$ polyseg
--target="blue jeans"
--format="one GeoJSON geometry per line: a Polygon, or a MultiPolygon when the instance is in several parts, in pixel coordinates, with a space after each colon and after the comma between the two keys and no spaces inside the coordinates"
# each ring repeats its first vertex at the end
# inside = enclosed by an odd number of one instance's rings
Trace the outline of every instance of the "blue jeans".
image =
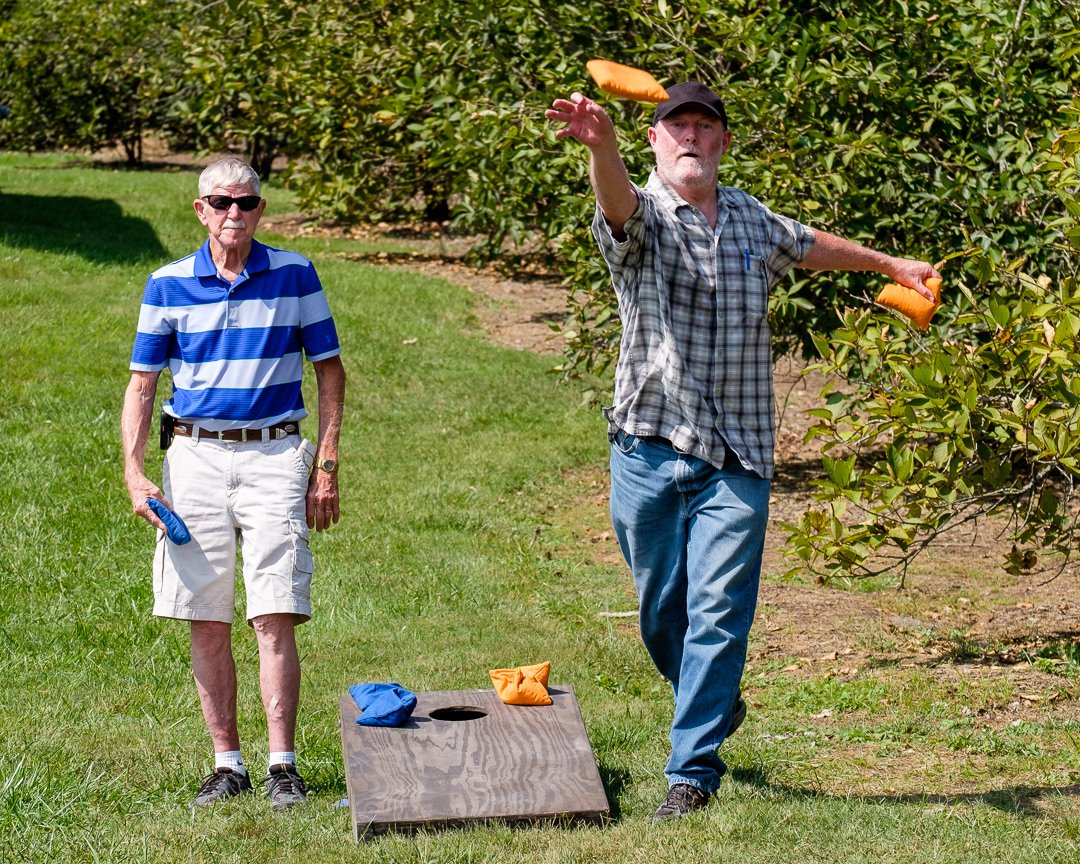
{"type": "Polygon", "coordinates": [[[730,450],[723,469],[675,450],[665,442],[639,438],[619,430],[611,445],[611,512],[613,525],[638,590],[641,637],[656,667],[672,684],[676,706],[670,734],[671,754],[665,773],[669,784],[686,783],[712,793],[726,769],[717,752],[727,733],[745,662],[748,636],[755,611],[768,510],[770,483],[742,466],[730,450]]]}

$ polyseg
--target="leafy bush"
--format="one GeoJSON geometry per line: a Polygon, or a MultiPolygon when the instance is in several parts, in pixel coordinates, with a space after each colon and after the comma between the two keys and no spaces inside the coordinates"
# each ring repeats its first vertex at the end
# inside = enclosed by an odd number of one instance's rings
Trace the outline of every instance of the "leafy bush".
{"type": "MultiPolygon", "coordinates": [[[[304,206],[340,220],[448,219],[454,231],[480,235],[475,257],[517,266],[530,260],[558,268],[571,288],[566,373],[607,368],[614,356],[619,332],[608,279],[587,231],[591,208],[582,149],[556,140],[542,112],[554,97],[579,89],[601,98],[613,113],[632,175],[643,180],[652,162],[644,135],[649,109],[603,97],[587,79],[583,63],[595,55],[649,68],[665,81],[697,77],[719,86],[728,102],[737,140],[723,176],[785,213],[894,253],[935,259],[973,246],[997,261],[1028,255],[1051,272],[1055,252],[1026,216],[1046,207],[1051,197],[1028,163],[1047,144],[1063,103],[1080,80],[1067,34],[1077,31],[1076,7],[1050,0],[1034,0],[1006,13],[990,0],[967,0],[944,9],[928,0],[882,4],[749,2],[619,3],[405,1],[389,10],[380,4],[237,0],[226,9],[249,27],[250,52],[241,59],[213,42],[226,23],[205,15],[188,33],[198,86],[189,86],[205,134],[264,140],[295,157],[288,175],[304,206]],[[286,63],[279,59],[299,45],[304,55],[286,63]]],[[[838,326],[837,304],[865,276],[792,277],[776,289],[771,307],[778,354],[809,345],[809,333],[838,326]]]]}
{"type": "MultiPolygon", "coordinates": [[[[852,3],[713,3],[704,0],[638,11],[632,26],[655,35],[647,51],[628,59],[665,74],[665,80],[695,77],[720,84],[737,138],[722,172],[722,181],[740,186],[783,213],[895,254],[935,261],[974,246],[995,262],[1027,256],[1051,273],[1060,259],[1045,228],[1029,219],[1053,200],[1030,164],[1060,122],[1060,109],[1080,82],[1076,54],[1077,6],[1050,1],[1025,3],[1008,13],[989,0],[967,0],[945,8],[933,2],[852,3]]],[[[777,354],[808,346],[810,332],[830,332],[839,322],[836,311],[865,275],[812,277],[797,272],[774,290],[771,312],[777,354]]],[[[592,250],[584,237],[562,251],[577,294],[571,364],[611,352],[615,337],[605,273],[584,259],[592,250]]],[[[640,159],[632,164],[632,175],[644,173],[640,159]]],[[[641,129],[628,133],[641,140],[641,129]]]]}
{"type": "Polygon", "coordinates": [[[143,131],[153,128],[197,149],[242,148],[264,176],[277,154],[290,157],[286,175],[304,208],[341,221],[436,219],[479,238],[474,258],[558,268],[570,290],[564,375],[607,369],[616,354],[619,332],[609,280],[587,230],[592,208],[583,149],[557,139],[542,113],[552,99],[578,89],[602,99],[614,118],[631,175],[643,181],[653,161],[644,134],[649,109],[601,96],[586,78],[585,60],[598,56],[650,69],[665,83],[696,77],[718,87],[727,102],[737,140],[722,177],[791,216],[894,253],[950,262],[944,308],[927,338],[869,311],[845,310],[846,298],[867,284],[865,275],[791,276],[774,290],[771,311],[777,353],[808,349],[816,332],[826,368],[849,377],[849,395],[831,394],[814,433],[827,447],[824,504],[795,527],[797,554],[826,573],[871,571],[882,552],[904,565],[945,526],[1015,504],[1013,570],[1030,567],[1040,545],[1067,552],[1075,525],[1070,506],[1075,464],[1077,295],[1076,244],[1075,141],[1070,132],[1049,150],[1064,108],[1080,86],[1080,6],[1055,0],[1026,0],[1007,10],[992,0],[786,3],[778,0],[615,2],[404,0],[392,6],[367,0],[239,0],[156,4],[149,0],[0,0],[11,15],[0,23],[0,102],[11,109],[0,125],[0,146],[59,147],[122,142],[134,162],[143,131]],[[1072,216],[1055,219],[1062,202],[1072,216]]]}
{"type": "MultiPolygon", "coordinates": [[[[556,140],[542,113],[553,98],[577,88],[602,99],[614,114],[632,176],[643,180],[652,162],[644,135],[649,109],[603,97],[587,79],[583,63],[595,55],[649,68],[664,82],[696,77],[717,85],[728,101],[737,139],[723,177],[792,216],[892,252],[933,259],[973,246],[997,261],[1028,255],[1051,272],[1055,252],[1026,216],[1046,207],[1051,197],[1028,163],[1048,142],[1060,108],[1080,80],[1068,34],[1077,31],[1076,7],[1051,0],[1032,0],[1007,13],[990,0],[965,0],[946,9],[926,0],[881,4],[748,2],[622,3],[405,1],[392,7],[364,2],[236,0],[213,6],[184,29],[190,60],[176,119],[195,128],[206,147],[241,139],[264,167],[277,151],[293,156],[287,176],[304,207],[341,221],[440,220],[459,232],[479,235],[476,259],[557,266],[571,289],[565,374],[608,368],[617,348],[618,326],[606,273],[587,232],[591,209],[582,149],[556,140]],[[231,24],[245,33],[245,53],[214,37],[231,24]]],[[[809,332],[838,326],[837,303],[866,277],[792,277],[776,288],[771,309],[778,354],[809,346],[809,332]]]]}
{"type": "Polygon", "coordinates": [[[826,479],[818,482],[821,506],[808,511],[798,523],[789,525],[791,554],[826,578],[836,575],[868,575],[908,564],[943,532],[996,513],[1007,513],[1013,546],[1003,564],[1010,573],[1065,567],[1080,536],[1080,511],[1074,496],[1080,473],[1080,353],[1076,348],[1080,325],[1080,101],[1071,110],[1077,126],[1059,137],[1038,166],[1047,186],[1059,196],[1067,214],[1049,222],[1062,263],[1052,274],[1029,271],[1023,259],[1000,265],[988,254],[973,255],[972,266],[979,278],[970,285],[955,280],[962,298],[929,339],[871,309],[845,310],[841,329],[814,339],[826,373],[847,378],[845,391],[829,393],[807,438],[822,441],[826,479]]]}
{"type": "Polygon", "coordinates": [[[141,0],[87,3],[62,0],[10,0],[0,15],[0,101],[9,111],[0,126],[0,146],[26,149],[95,148],[120,143],[131,165],[140,162],[143,132],[162,128],[181,63],[182,51],[170,22],[192,6],[187,1],[164,5],[141,0]]]}

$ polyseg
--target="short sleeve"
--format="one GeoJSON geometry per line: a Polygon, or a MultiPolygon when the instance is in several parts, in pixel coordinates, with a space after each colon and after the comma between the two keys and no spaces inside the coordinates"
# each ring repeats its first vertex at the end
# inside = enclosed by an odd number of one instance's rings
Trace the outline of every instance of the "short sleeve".
{"type": "Polygon", "coordinates": [[[770,277],[770,288],[791,269],[804,259],[815,242],[815,236],[811,228],[793,219],[765,209],[771,222],[770,235],[770,243],[771,251],[766,260],[766,267],[770,277]]]}
{"type": "Polygon", "coordinates": [[[130,371],[156,372],[161,371],[168,364],[170,347],[174,334],[174,327],[169,318],[162,291],[156,279],[151,275],[147,280],[144,290],[138,323],[129,366],[130,371]]]}
{"type": "Polygon", "coordinates": [[[600,206],[596,205],[592,227],[592,232],[611,274],[613,285],[618,289],[624,286],[627,280],[638,273],[648,239],[647,196],[635,186],[638,199],[638,207],[623,225],[623,231],[627,236],[623,241],[615,238],[610,225],[604,216],[600,206]]]}
{"type": "Polygon", "coordinates": [[[315,362],[340,354],[340,348],[335,324],[332,317],[326,296],[313,264],[308,262],[303,281],[303,287],[300,294],[300,310],[301,342],[308,361],[315,362]]]}

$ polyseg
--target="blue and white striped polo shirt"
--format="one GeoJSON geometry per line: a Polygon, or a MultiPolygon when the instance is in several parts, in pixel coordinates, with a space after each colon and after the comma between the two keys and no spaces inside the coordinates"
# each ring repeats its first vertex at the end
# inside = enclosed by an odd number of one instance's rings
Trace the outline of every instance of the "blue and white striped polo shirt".
{"type": "Polygon", "coordinates": [[[195,422],[210,431],[263,426],[302,419],[306,414],[301,389],[304,354],[313,363],[341,353],[335,327],[324,292],[311,261],[295,253],[276,249],[253,240],[245,270],[232,285],[219,276],[210,254],[209,239],[197,252],[152,272],[145,287],[130,370],[153,372],[169,367],[174,391],[163,407],[168,414],[195,422]]]}

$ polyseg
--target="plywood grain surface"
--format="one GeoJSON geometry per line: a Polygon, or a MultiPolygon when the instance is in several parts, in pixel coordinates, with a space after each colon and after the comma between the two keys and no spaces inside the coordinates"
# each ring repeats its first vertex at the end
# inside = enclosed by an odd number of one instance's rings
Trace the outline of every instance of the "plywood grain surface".
{"type": "Polygon", "coordinates": [[[341,724],[349,803],[356,839],[386,831],[457,826],[480,821],[525,822],[548,820],[604,821],[610,810],[572,687],[556,684],[549,688],[552,706],[506,706],[492,690],[464,690],[417,693],[418,704],[408,725],[398,728],[358,726],[354,721],[360,712],[347,692],[341,696],[341,724]]]}

